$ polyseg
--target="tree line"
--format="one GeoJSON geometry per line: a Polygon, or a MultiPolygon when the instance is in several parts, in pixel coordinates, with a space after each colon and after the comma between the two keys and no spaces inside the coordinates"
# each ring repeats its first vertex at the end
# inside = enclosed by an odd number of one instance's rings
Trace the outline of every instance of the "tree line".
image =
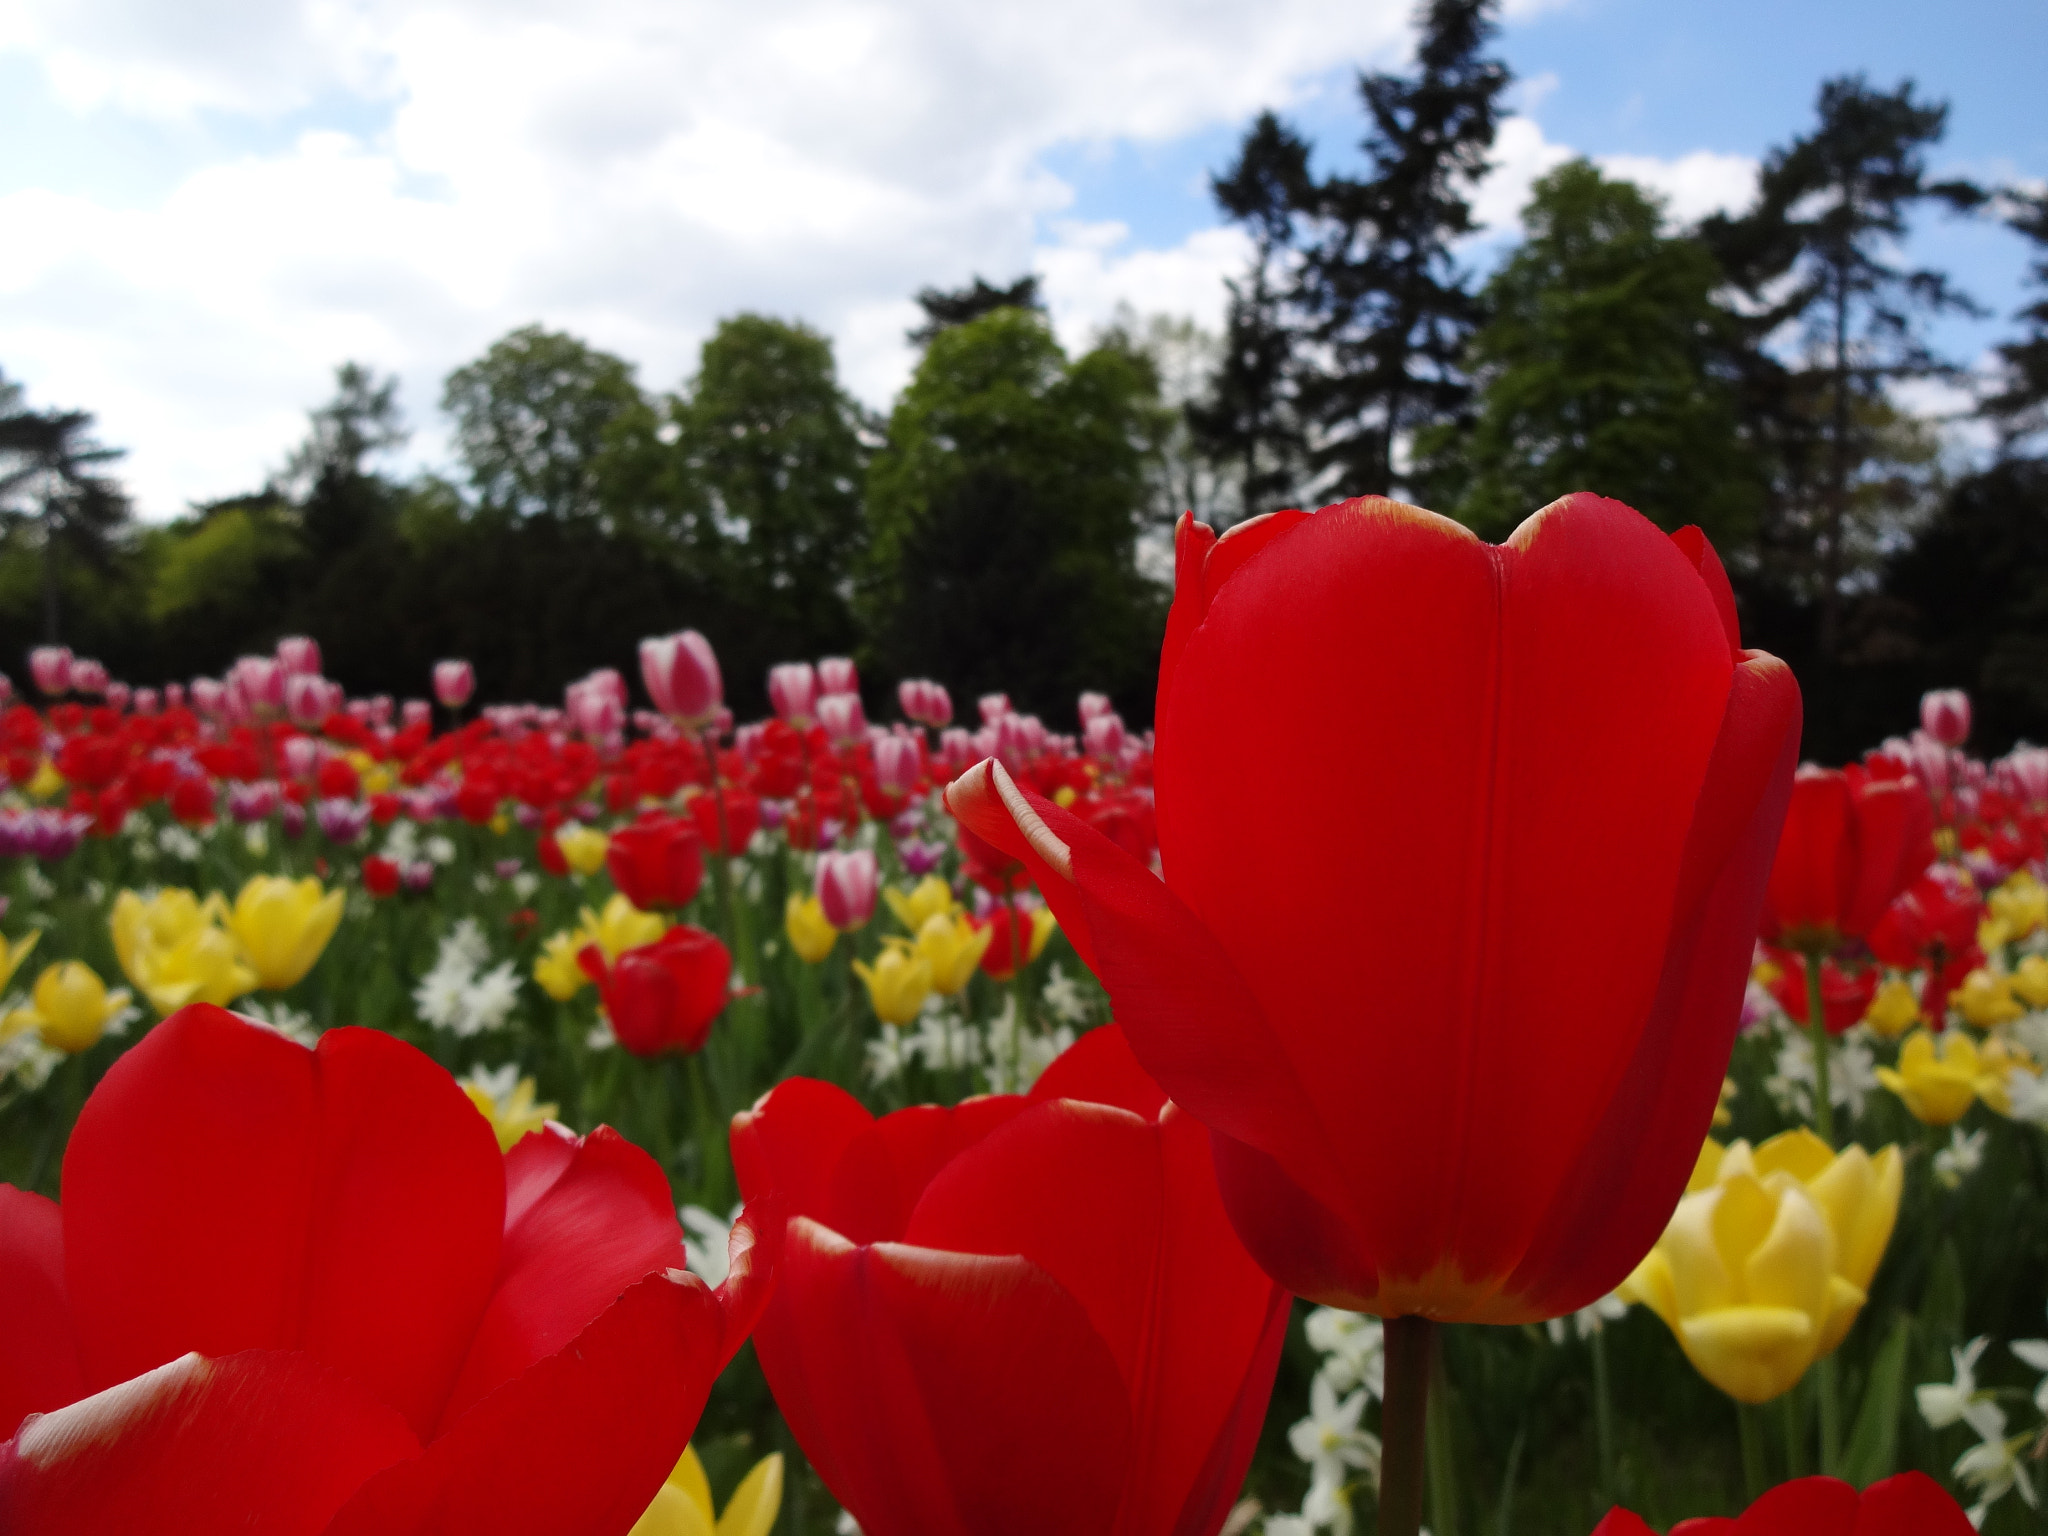
{"type": "Polygon", "coordinates": [[[299,447],[263,486],[159,526],[135,524],[87,414],[31,411],[0,377],[0,653],[56,632],[138,682],[193,675],[292,630],[320,635],[333,673],[355,689],[415,693],[436,656],[468,654],[493,697],[542,697],[650,633],[691,624],[718,642],[738,708],[759,709],[766,666],[791,656],[852,652],[876,679],[933,673],[964,697],[1000,687],[1028,707],[1063,716],[1081,687],[1106,687],[1131,719],[1145,719],[1165,605],[1166,531],[1183,506],[1219,525],[1283,505],[1378,492],[1420,501],[1496,539],[1557,494],[1590,488],[1631,503],[1665,526],[1704,525],[1730,565],[1749,640],[1791,660],[1807,688],[1809,754],[1836,759],[1897,726],[1925,686],[1973,688],[1989,745],[2048,732],[2048,404],[2048,195],[1933,176],[1948,105],[1851,75],[1822,83],[1811,124],[1766,157],[1751,206],[1678,228],[1653,193],[1573,160],[1535,184],[1518,244],[1484,277],[1470,268],[1473,187],[1486,172],[1511,73],[1492,53],[1496,0],[1428,0],[1411,69],[1358,76],[1364,130],[1354,159],[1318,172],[1315,147],[1273,112],[1260,115],[1212,186],[1219,207],[1251,236],[1250,266],[1231,280],[1224,334],[1130,315],[1073,356],[1052,335],[1033,279],[922,292],[916,370],[886,416],[867,411],[840,386],[829,341],[799,322],[741,314],[716,327],[692,377],[669,391],[643,387],[628,361],[538,325],[515,331],[448,375],[442,397],[461,474],[397,477],[381,466],[406,436],[393,382],[348,363],[299,447]],[[2033,246],[2032,291],[1992,380],[1974,378],[1928,339],[1941,315],[1981,313],[1944,273],[1907,264],[1902,243],[1928,217],[1997,218],[2033,246]],[[1966,383],[1998,450],[1958,469],[1951,422],[1907,409],[1902,384],[1966,383]]]}

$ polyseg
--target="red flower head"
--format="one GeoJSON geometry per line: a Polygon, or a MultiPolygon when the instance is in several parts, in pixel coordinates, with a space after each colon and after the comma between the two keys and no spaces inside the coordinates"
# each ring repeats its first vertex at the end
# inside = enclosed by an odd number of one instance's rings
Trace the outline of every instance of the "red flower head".
{"type": "Polygon", "coordinates": [[[635,906],[645,909],[681,909],[695,897],[704,877],[700,840],[692,823],[674,816],[654,815],[612,833],[606,852],[606,865],[615,885],[635,906]]]}
{"type": "Polygon", "coordinates": [[[720,799],[708,792],[693,796],[687,805],[698,837],[715,852],[729,856],[743,852],[760,824],[759,799],[751,792],[726,784],[721,790],[726,837],[722,842],[719,833],[720,799]]]}
{"type": "Polygon", "coordinates": [[[1912,779],[1874,779],[1862,769],[1827,770],[1809,765],[1798,770],[1766,894],[1762,932],[1767,939],[1803,951],[1829,952],[1848,939],[1866,938],[1891,901],[1934,860],[1932,805],[1923,789],[1912,779]]]}
{"type": "Polygon", "coordinates": [[[906,1109],[877,1121],[839,1087],[801,1077],[785,1081],[733,1123],[734,1164],[750,1200],[770,1194],[790,1217],[779,1289],[756,1337],[757,1354],[778,1404],[812,1465],[869,1536],[1005,1531],[1089,1536],[1214,1536],[1235,1498],[1265,1414],[1290,1299],[1259,1270],[1230,1231],[1200,1125],[1167,1104],[1111,1026],[1093,1032],[1051,1066],[1033,1093],[906,1109]]]}
{"type": "Polygon", "coordinates": [[[395,894],[400,886],[402,873],[398,864],[394,861],[381,855],[372,855],[362,860],[361,873],[364,887],[372,897],[379,899],[387,898],[395,894]]]}
{"type": "MultiPolygon", "coordinates": [[[[1848,970],[1831,959],[1822,960],[1821,980],[1823,1015],[1826,1031],[1833,1036],[1843,1034],[1863,1018],[1875,996],[1880,978],[1878,970],[1868,965],[1848,970]]],[[[1804,1026],[1808,1021],[1807,958],[1795,951],[1772,948],[1767,953],[1780,974],[1769,984],[1769,991],[1792,1019],[1804,1026]]]]}
{"type": "Polygon", "coordinates": [[[215,819],[215,792],[211,781],[199,774],[181,774],[172,781],[167,798],[172,815],[181,823],[188,826],[202,826],[210,824],[215,819]]]}
{"type": "MultiPolygon", "coordinates": [[[[1968,1517],[1940,1486],[1921,1472],[1907,1472],[1872,1484],[1860,1493],[1851,1485],[1828,1477],[1808,1477],[1783,1484],[1761,1496],[1742,1516],[1682,1520],[1669,1536],[1973,1536],[1968,1517]]],[[[1654,1536],[1652,1528],[1632,1512],[1616,1508],[1597,1525],[1592,1536],[1654,1536]]]]}
{"type": "Polygon", "coordinates": [[[111,1068],[80,1115],[64,1159],[62,1206],[0,1184],[0,1268],[11,1313],[0,1372],[0,1527],[11,1532],[262,1532],[293,1536],[428,1536],[459,1522],[511,1536],[615,1536],[643,1511],[693,1429],[713,1379],[744,1338],[765,1297],[772,1247],[750,1252],[752,1217],[735,1229],[733,1276],[715,1292],[688,1274],[667,1182],[650,1157],[605,1128],[579,1140],[553,1125],[501,1155],[491,1130],[447,1073],[414,1048],[371,1029],[333,1029],[312,1050],[204,1004],[160,1024],[111,1068]]]}
{"type": "Polygon", "coordinates": [[[592,943],[578,953],[579,966],[599,985],[604,1010],[621,1045],[634,1054],[649,1058],[671,1049],[690,1054],[702,1049],[713,1023],[729,999],[731,955],[718,937],[688,924],[675,926],[654,943],[625,951],[608,967],[602,948],[592,943]]]}
{"type": "Polygon", "coordinates": [[[1383,1315],[1510,1323],[1568,1313],[1613,1289],[1661,1232],[1710,1125],[1739,1017],[1756,925],[1799,743],[1799,692],[1782,662],[1740,649],[1727,579],[1696,530],[1671,539],[1619,503],[1575,495],[1542,510],[1496,548],[1435,514],[1377,499],[1253,519],[1219,538],[1184,517],[1158,693],[1155,796],[1164,882],[1095,830],[985,761],[952,785],[947,801],[963,823],[1026,861],[1070,941],[1106,984],[1138,1058],[1176,1101],[1211,1127],[1224,1200],[1247,1247],[1282,1285],[1312,1300],[1383,1315]],[[1589,915],[1597,915],[1603,963],[1585,965],[1589,915]]]}

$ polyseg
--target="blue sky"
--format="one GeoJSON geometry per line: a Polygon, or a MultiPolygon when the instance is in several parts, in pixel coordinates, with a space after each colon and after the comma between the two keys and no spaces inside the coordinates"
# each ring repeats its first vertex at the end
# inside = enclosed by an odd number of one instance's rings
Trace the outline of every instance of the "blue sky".
{"type": "MultiPolygon", "coordinates": [[[[831,335],[850,388],[884,406],[913,362],[903,338],[917,287],[1040,271],[1063,337],[1081,343],[1122,303],[1215,321],[1243,243],[1217,223],[1205,186],[1260,106],[1277,106],[1332,158],[1348,156],[1359,131],[1351,81],[1358,66],[1399,67],[1409,44],[1407,0],[990,0],[972,9],[936,0],[544,0],[89,0],[0,0],[0,365],[40,402],[95,409],[149,516],[253,485],[283,458],[344,357],[397,373],[417,427],[413,462],[444,461],[438,381],[508,328],[539,319],[621,353],[655,386],[681,381],[715,320],[743,308],[806,319],[831,335]]],[[[1520,82],[1482,205],[1496,230],[1468,253],[1481,266],[1504,250],[1529,180],[1572,152],[1667,191],[1683,214],[1741,201],[1760,156],[1808,124],[1821,78],[1858,69],[1883,86],[1907,75],[1954,108],[1937,170],[2048,181],[2048,121],[2033,74],[2048,57],[2048,5],[2000,0],[1937,11],[1889,0],[1765,5],[1759,0],[1516,0],[1499,45],[1520,82]]],[[[1928,218],[1909,254],[1948,269],[1997,314],[1941,328],[1941,344],[1967,361],[2007,331],[2027,252],[1998,228],[1928,218]]]]}

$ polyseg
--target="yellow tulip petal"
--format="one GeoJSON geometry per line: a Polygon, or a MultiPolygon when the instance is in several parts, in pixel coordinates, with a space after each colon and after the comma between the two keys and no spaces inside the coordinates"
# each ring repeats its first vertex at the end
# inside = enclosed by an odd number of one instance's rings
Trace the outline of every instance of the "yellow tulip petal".
{"type": "Polygon", "coordinates": [[[784,1478],[783,1456],[775,1452],[754,1466],[736,1489],[717,1523],[716,1536],[768,1536],[779,1512],[784,1478]]]}
{"type": "Polygon", "coordinates": [[[1764,1306],[1740,1306],[1713,1311],[1684,1319],[1678,1333],[1686,1355],[1712,1384],[1738,1401],[1754,1404],[1770,1401],[1794,1386],[1814,1359],[1818,1334],[1813,1318],[1799,1309],[1764,1306]]]}
{"type": "Polygon", "coordinates": [[[629,1536],[716,1536],[716,1526],[691,1497],[670,1483],[664,1483],[657,1491],[650,1505],[630,1529],[629,1536]]]}

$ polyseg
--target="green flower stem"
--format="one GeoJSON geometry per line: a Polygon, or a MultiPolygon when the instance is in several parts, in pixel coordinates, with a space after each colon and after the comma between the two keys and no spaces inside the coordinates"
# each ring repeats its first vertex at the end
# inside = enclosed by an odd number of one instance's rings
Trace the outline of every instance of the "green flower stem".
{"type": "Polygon", "coordinates": [[[1749,1503],[1762,1496],[1770,1485],[1766,1464],[1763,1427],[1761,1423],[1761,1408],[1736,1401],[1736,1407],[1746,1493],[1749,1503]]]}
{"type": "Polygon", "coordinates": [[[1425,1485],[1427,1405],[1435,1325],[1429,1318],[1411,1315],[1388,1319],[1385,1324],[1385,1374],[1381,1421],[1382,1455],[1377,1536],[1420,1536],[1425,1485]]]}
{"type": "Polygon", "coordinates": [[[1593,1365],[1596,1430],[1601,1480],[1599,1492],[1602,1501],[1610,1505],[1618,1503],[1621,1497],[1617,1475],[1610,1378],[1605,1327],[1593,1331],[1590,1342],[1593,1365]]]}
{"type": "Polygon", "coordinates": [[[1814,1118],[1818,1135],[1832,1149],[1836,1146],[1829,1074],[1829,1038],[1824,1018],[1821,976],[1823,954],[1809,951],[1804,957],[1808,1002],[1808,1029],[1814,1060],[1814,1118]]]}

